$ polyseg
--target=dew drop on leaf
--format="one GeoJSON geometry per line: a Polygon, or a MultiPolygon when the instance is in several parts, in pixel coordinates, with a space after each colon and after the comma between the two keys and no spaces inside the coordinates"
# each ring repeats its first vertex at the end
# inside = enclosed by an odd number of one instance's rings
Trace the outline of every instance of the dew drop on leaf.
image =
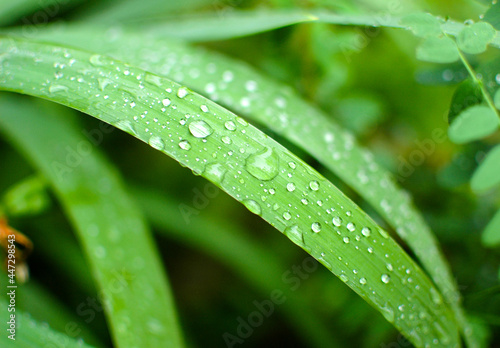
{"type": "Polygon", "coordinates": [[[190,145],[189,141],[185,140],[181,140],[178,145],[179,145],[180,148],[184,150],[190,150],[191,148],[191,143],[190,145]]]}
{"type": "Polygon", "coordinates": [[[341,281],[345,282],[344,283],[348,281],[348,277],[344,274],[341,274],[339,277],[341,281]]]}
{"type": "Polygon", "coordinates": [[[285,235],[296,244],[302,247],[304,247],[305,246],[302,232],[299,226],[297,225],[293,225],[288,227],[287,227],[284,232],[285,235]]]}
{"type": "Polygon", "coordinates": [[[382,274],[381,279],[382,282],[386,284],[388,284],[390,281],[390,276],[386,274],[382,274]]]}
{"type": "Polygon", "coordinates": [[[351,232],[355,231],[356,228],[354,223],[350,222],[346,225],[346,226],[349,231],[351,232]]]}
{"type": "Polygon", "coordinates": [[[215,183],[216,183],[220,184],[224,179],[227,169],[223,164],[219,163],[210,163],[205,166],[205,167],[204,171],[202,175],[209,180],[215,183]]]}
{"type": "Polygon", "coordinates": [[[342,223],[342,218],[338,217],[340,216],[337,216],[333,217],[332,221],[333,223],[336,227],[340,227],[342,223]]]}
{"type": "Polygon", "coordinates": [[[188,94],[188,89],[185,87],[180,87],[177,92],[177,96],[182,99],[183,98],[188,94]]]}
{"type": "Polygon", "coordinates": [[[292,192],[295,190],[295,184],[291,183],[288,183],[286,186],[287,191],[292,192]]]}
{"type": "Polygon", "coordinates": [[[366,236],[364,237],[369,237],[371,234],[371,229],[368,227],[364,227],[361,231],[362,235],[366,236]]]}
{"type": "Polygon", "coordinates": [[[266,147],[260,151],[249,156],[246,161],[245,166],[246,169],[251,175],[260,180],[268,181],[274,178],[278,175],[279,169],[279,164],[278,155],[270,148],[266,147]]]}
{"type": "Polygon", "coordinates": [[[253,213],[257,215],[259,215],[262,213],[261,206],[254,200],[244,200],[243,203],[248,210],[253,213]]]}
{"type": "Polygon", "coordinates": [[[318,222],[314,222],[311,226],[312,231],[316,233],[319,233],[321,230],[321,224],[318,222]]]}
{"type": "Polygon", "coordinates": [[[310,189],[314,191],[318,191],[319,189],[319,183],[316,181],[311,181],[309,184],[310,189]]]}
{"type": "Polygon", "coordinates": [[[202,120],[195,120],[190,123],[188,127],[190,132],[194,137],[199,138],[205,138],[212,134],[213,133],[213,129],[212,128],[209,124],[202,120]]]}
{"type": "Polygon", "coordinates": [[[283,213],[283,218],[288,221],[289,220],[291,219],[291,215],[288,211],[283,213]]]}
{"type": "Polygon", "coordinates": [[[226,121],[225,124],[225,128],[230,131],[232,131],[236,130],[236,126],[234,122],[232,121],[226,121]]]}
{"type": "Polygon", "coordinates": [[[164,144],[163,140],[158,136],[151,136],[148,141],[149,145],[154,148],[158,150],[163,150],[165,145],[164,144]]]}

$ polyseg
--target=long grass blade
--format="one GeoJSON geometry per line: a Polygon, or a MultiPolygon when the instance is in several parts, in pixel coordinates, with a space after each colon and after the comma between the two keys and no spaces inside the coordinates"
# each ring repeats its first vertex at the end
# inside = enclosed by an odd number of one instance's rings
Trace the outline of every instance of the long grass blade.
{"type": "MultiPolygon", "coordinates": [[[[0,104],[0,128],[16,145],[49,182],[59,198],[67,214],[71,219],[83,248],[101,295],[113,339],[118,347],[143,346],[181,347],[182,343],[170,292],[156,251],[142,217],[129,199],[117,175],[96,151],[85,137],[66,120],[71,116],[65,109],[57,108],[52,104],[45,109],[24,99],[13,100],[3,95],[0,104]],[[94,184],[97,178],[103,184],[99,190],[94,184]]],[[[7,76],[6,71],[2,69],[1,77],[7,76]]]]}
{"type": "MultiPolygon", "coordinates": [[[[79,340],[76,340],[66,335],[52,329],[45,324],[35,321],[28,314],[16,309],[13,327],[15,327],[14,331],[9,331],[12,325],[7,322],[11,320],[9,315],[8,319],[2,321],[2,335],[0,335],[0,345],[3,347],[18,347],[23,348],[44,347],[48,346],[74,348],[89,348],[93,347],[79,340]]],[[[15,314],[8,311],[9,307],[7,300],[2,297],[0,300],[0,310],[4,313],[15,314]]]]}
{"type": "Polygon", "coordinates": [[[213,102],[172,81],[101,55],[59,46],[4,37],[0,42],[0,50],[3,54],[2,73],[0,77],[1,88],[44,98],[78,109],[126,131],[213,182],[254,213],[259,215],[312,255],[379,311],[417,346],[428,344],[458,345],[457,327],[452,315],[439,292],[415,262],[379,226],[333,185],[300,159],[254,127],[213,102]],[[406,320],[409,315],[415,320],[406,320]]]}
{"type": "Polygon", "coordinates": [[[394,228],[396,232],[410,247],[446,298],[462,325],[464,333],[470,337],[472,331],[465,319],[460,304],[460,296],[448,265],[431,230],[413,205],[407,193],[399,189],[392,176],[375,162],[371,153],[357,145],[352,135],[344,131],[322,112],[301,100],[290,88],[267,78],[252,68],[219,55],[172,42],[146,36],[112,30],[103,36],[100,29],[65,27],[43,34],[42,37],[70,45],[75,42],[80,42],[82,47],[124,59],[135,65],[185,84],[201,93],[262,124],[306,150],[329,169],[358,192],[394,228]],[[131,52],[127,47],[141,48],[131,52]]]}

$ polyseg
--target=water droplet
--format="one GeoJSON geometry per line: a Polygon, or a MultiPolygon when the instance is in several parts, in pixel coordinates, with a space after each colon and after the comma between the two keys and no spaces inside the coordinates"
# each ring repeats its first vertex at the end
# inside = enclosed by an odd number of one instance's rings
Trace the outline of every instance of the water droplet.
{"type": "Polygon", "coordinates": [[[386,274],[382,274],[381,279],[382,282],[386,284],[390,282],[390,276],[386,274]]]}
{"type": "Polygon", "coordinates": [[[112,80],[111,80],[107,78],[98,78],[98,82],[99,88],[101,91],[105,91],[104,90],[108,85],[112,83],[112,80]]]}
{"type": "Polygon", "coordinates": [[[205,111],[205,113],[209,111],[208,107],[205,105],[201,105],[200,108],[204,113],[205,111]]]}
{"type": "Polygon", "coordinates": [[[351,232],[355,231],[356,228],[354,223],[350,222],[346,225],[346,226],[349,231],[351,232]]]}
{"type": "Polygon", "coordinates": [[[90,63],[95,66],[102,66],[105,64],[104,60],[102,56],[98,54],[93,54],[89,59],[90,63]]]}
{"type": "Polygon", "coordinates": [[[382,237],[386,239],[390,237],[389,236],[388,233],[384,230],[382,229],[378,229],[379,233],[382,237]]]}
{"type": "Polygon", "coordinates": [[[212,134],[213,133],[213,129],[212,128],[209,124],[202,120],[195,120],[190,123],[188,127],[190,132],[194,137],[199,138],[205,138],[212,134]]]}
{"type": "Polygon", "coordinates": [[[231,138],[227,137],[229,136],[224,136],[221,138],[222,142],[224,142],[226,144],[230,144],[232,143],[231,138]]]}
{"type": "Polygon", "coordinates": [[[257,179],[266,181],[270,180],[274,178],[278,175],[279,169],[278,155],[270,148],[265,147],[262,151],[253,154],[248,157],[246,161],[245,167],[248,172],[257,179]]]}
{"type": "Polygon", "coordinates": [[[311,181],[309,184],[310,189],[314,191],[318,191],[319,189],[319,183],[316,181],[311,181]]]}
{"type": "Polygon", "coordinates": [[[188,89],[185,87],[180,87],[177,92],[177,96],[180,98],[184,98],[188,93],[188,89]]]}
{"type": "Polygon", "coordinates": [[[116,121],[115,126],[120,129],[121,129],[126,132],[133,135],[137,135],[137,133],[134,126],[130,121],[126,120],[121,120],[117,122],[116,121]]]}
{"type": "Polygon", "coordinates": [[[251,80],[250,80],[245,83],[245,88],[248,92],[252,92],[256,90],[257,88],[257,83],[255,81],[251,80]]]}
{"type": "Polygon", "coordinates": [[[304,246],[304,242],[302,232],[298,226],[299,225],[293,225],[291,226],[286,228],[284,232],[285,235],[296,244],[302,247],[304,246]]]}
{"type": "Polygon", "coordinates": [[[367,250],[369,253],[373,253],[373,248],[372,247],[368,247],[367,250]]]}
{"type": "Polygon", "coordinates": [[[362,235],[366,236],[364,237],[369,237],[371,234],[371,229],[368,227],[363,227],[363,229],[361,231],[362,235]]]}
{"type": "Polygon", "coordinates": [[[288,221],[289,220],[291,219],[291,215],[288,211],[283,213],[283,218],[288,221]]]}
{"type": "Polygon", "coordinates": [[[163,150],[165,145],[164,144],[163,140],[158,136],[151,136],[148,141],[149,145],[154,148],[158,150],[163,150]]]}
{"type": "Polygon", "coordinates": [[[236,130],[236,126],[234,122],[232,121],[226,121],[225,124],[225,128],[230,131],[232,131],[236,130]]]}
{"type": "Polygon", "coordinates": [[[388,271],[393,271],[393,267],[391,263],[387,263],[389,264],[386,264],[386,267],[388,271]]]}
{"type": "Polygon", "coordinates": [[[203,176],[209,180],[216,183],[220,183],[222,182],[227,171],[226,167],[222,164],[218,163],[210,163],[205,166],[205,169],[203,173],[203,176]]]}
{"type": "Polygon", "coordinates": [[[306,198],[302,198],[304,199],[301,199],[301,203],[305,205],[308,205],[309,203],[309,202],[306,198]]]}
{"type": "Polygon", "coordinates": [[[346,213],[346,217],[347,215],[348,217],[352,216],[352,212],[350,211],[346,211],[345,215],[346,213]]]}
{"type": "Polygon", "coordinates": [[[242,118],[241,117],[237,117],[236,120],[239,123],[244,126],[248,126],[248,122],[242,118]]]}
{"type": "Polygon", "coordinates": [[[350,243],[350,238],[348,237],[344,237],[343,240],[343,242],[347,244],[350,243]]]}
{"type": "Polygon", "coordinates": [[[317,222],[314,222],[311,226],[312,231],[316,233],[319,233],[321,230],[321,224],[317,222]]]}
{"type": "Polygon", "coordinates": [[[345,282],[344,283],[348,281],[348,277],[344,274],[341,274],[339,277],[341,281],[345,282]]]}
{"type": "Polygon", "coordinates": [[[244,200],[243,203],[248,210],[253,213],[257,215],[259,215],[262,213],[261,206],[254,200],[244,200]]]}
{"type": "Polygon", "coordinates": [[[296,168],[296,164],[293,162],[289,162],[288,164],[291,169],[295,169],[296,168]]]}
{"type": "Polygon", "coordinates": [[[49,88],[49,92],[51,93],[66,92],[68,91],[68,87],[60,85],[51,85],[49,88]]]}
{"type": "Polygon", "coordinates": [[[390,322],[393,323],[394,321],[394,312],[392,308],[391,309],[387,303],[386,304],[386,305],[380,308],[385,319],[390,322]]]}
{"type": "Polygon", "coordinates": [[[360,278],[359,282],[361,283],[359,284],[365,285],[367,282],[366,278],[362,277],[363,278],[360,278]]]}
{"type": "Polygon", "coordinates": [[[178,144],[181,149],[185,150],[189,150],[191,149],[191,145],[188,140],[183,140],[178,143],[180,144],[178,144]]]}
{"type": "Polygon", "coordinates": [[[438,305],[442,303],[442,299],[438,291],[433,287],[431,287],[430,290],[431,298],[434,303],[438,305]]]}
{"type": "Polygon", "coordinates": [[[286,187],[286,188],[289,192],[293,192],[295,189],[295,185],[292,183],[288,183],[286,187]]]}
{"type": "Polygon", "coordinates": [[[338,217],[340,216],[337,216],[333,217],[332,221],[333,223],[336,227],[340,227],[342,223],[342,218],[338,217]]]}
{"type": "Polygon", "coordinates": [[[166,98],[162,100],[162,104],[166,107],[170,105],[171,104],[171,100],[168,98],[166,98]]]}

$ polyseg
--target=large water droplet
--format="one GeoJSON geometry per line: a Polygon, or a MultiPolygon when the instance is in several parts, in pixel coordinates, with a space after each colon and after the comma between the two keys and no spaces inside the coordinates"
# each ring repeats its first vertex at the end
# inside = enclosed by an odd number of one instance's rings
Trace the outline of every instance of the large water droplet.
{"type": "Polygon", "coordinates": [[[312,231],[316,233],[318,233],[321,231],[321,227],[322,228],[320,223],[318,222],[314,222],[311,226],[312,231]]]}
{"type": "Polygon", "coordinates": [[[390,276],[386,274],[382,274],[381,279],[382,282],[386,284],[390,282],[390,276]]]}
{"type": "Polygon", "coordinates": [[[332,221],[333,223],[336,227],[340,227],[342,223],[342,219],[338,216],[334,216],[336,217],[333,217],[332,221]]]}
{"type": "Polygon", "coordinates": [[[205,169],[203,173],[203,176],[209,180],[216,183],[220,183],[222,182],[227,171],[227,169],[223,164],[217,163],[210,163],[205,166],[205,169]]]}
{"type": "Polygon", "coordinates": [[[261,206],[254,200],[244,200],[243,203],[248,210],[253,213],[257,215],[259,215],[262,213],[261,206]]]}
{"type": "Polygon", "coordinates": [[[371,229],[368,227],[364,227],[361,231],[361,232],[365,237],[369,237],[371,234],[371,229]]]}
{"type": "Polygon", "coordinates": [[[287,227],[284,232],[285,235],[296,244],[302,247],[304,247],[304,241],[302,232],[298,225],[294,225],[287,227]]]}
{"type": "Polygon", "coordinates": [[[154,148],[158,150],[163,150],[165,145],[164,144],[163,140],[158,136],[151,136],[148,141],[149,145],[154,148]]]}
{"type": "Polygon", "coordinates": [[[162,100],[162,104],[166,107],[170,105],[171,104],[171,100],[168,98],[166,98],[162,100]]]}
{"type": "Polygon", "coordinates": [[[237,127],[236,128],[236,124],[232,121],[226,121],[225,124],[225,128],[230,131],[235,131],[237,127]]]}
{"type": "Polygon", "coordinates": [[[212,128],[209,124],[202,120],[195,120],[190,123],[188,127],[190,132],[194,137],[199,138],[205,138],[212,134],[213,133],[213,129],[212,128]]]}
{"type": "Polygon", "coordinates": [[[190,150],[191,148],[191,143],[190,145],[189,141],[185,140],[181,140],[178,145],[179,145],[180,148],[184,150],[190,150]]]}
{"type": "Polygon", "coordinates": [[[279,162],[278,155],[270,148],[265,148],[261,151],[251,155],[247,158],[245,167],[248,172],[253,176],[258,179],[267,181],[272,179],[276,177],[279,171],[279,162]]]}
{"type": "Polygon", "coordinates": [[[49,88],[49,92],[52,93],[66,92],[70,89],[68,87],[61,85],[51,85],[49,88]]]}
{"type": "Polygon", "coordinates": [[[286,187],[286,188],[289,192],[293,192],[295,189],[295,185],[292,183],[288,183],[286,187]]]}
{"type": "Polygon", "coordinates": [[[365,285],[367,282],[366,278],[363,277],[359,279],[360,284],[365,285]]]}
{"type": "Polygon", "coordinates": [[[318,191],[319,189],[319,183],[316,181],[311,181],[309,184],[310,189],[314,191],[318,191]]]}
{"type": "Polygon", "coordinates": [[[130,121],[126,120],[120,120],[114,124],[117,128],[121,129],[126,132],[133,135],[137,135],[137,133],[134,126],[130,121]]]}
{"type": "Polygon", "coordinates": [[[351,232],[355,231],[356,227],[354,223],[350,222],[346,225],[346,226],[349,231],[351,232]]]}
{"type": "Polygon", "coordinates": [[[289,220],[291,219],[291,215],[288,211],[283,213],[283,218],[288,221],[289,220]]]}
{"type": "Polygon", "coordinates": [[[180,87],[177,92],[177,96],[180,98],[184,98],[188,93],[188,89],[185,87],[180,87]]]}

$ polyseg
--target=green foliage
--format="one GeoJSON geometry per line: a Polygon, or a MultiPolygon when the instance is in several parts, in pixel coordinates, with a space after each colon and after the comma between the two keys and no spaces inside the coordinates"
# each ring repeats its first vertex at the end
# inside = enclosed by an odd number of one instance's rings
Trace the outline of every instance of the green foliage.
{"type": "MultiPolygon", "coordinates": [[[[311,4],[276,1],[269,4],[204,1],[167,2],[122,0],[78,6],[79,0],[58,7],[25,0],[22,5],[0,4],[0,24],[21,23],[29,26],[4,28],[0,37],[0,89],[32,96],[0,95],[0,130],[9,146],[1,160],[9,170],[0,172],[0,185],[4,181],[0,213],[35,241],[35,260],[47,262],[67,283],[52,289],[43,270],[33,266],[32,276],[44,291],[23,287],[18,290],[47,303],[40,307],[22,299],[19,308],[54,328],[32,322],[18,341],[29,346],[66,341],[65,347],[75,343],[64,322],[74,320],[84,327],[77,335],[94,345],[180,347],[185,339],[190,346],[259,345],[268,340],[259,325],[280,325],[266,318],[279,311],[305,346],[332,347],[351,345],[371,347],[396,339],[388,321],[416,347],[460,347],[462,338],[468,348],[498,343],[494,326],[498,319],[495,300],[485,306],[476,299],[498,287],[498,247],[500,243],[500,212],[498,204],[500,69],[496,48],[500,48],[497,4],[493,4],[478,23],[468,18],[463,24],[449,19],[451,12],[458,18],[478,10],[466,1],[452,10],[437,3],[426,6],[427,14],[415,3],[393,8],[376,1],[335,4],[335,13],[311,4]],[[426,62],[433,75],[426,83],[454,84],[469,76],[456,90],[447,113],[449,124],[447,141],[442,112],[451,95],[449,87],[416,87],[411,73],[423,64],[413,58],[426,62]],[[163,154],[211,182],[254,214],[246,214],[211,185],[197,191],[189,204],[189,188],[200,183],[163,154]],[[245,281],[215,282],[218,270],[204,259],[197,263],[199,250],[245,281]],[[82,299],[90,293],[102,306],[96,318],[82,323],[82,299]],[[69,20],[69,24],[30,25],[43,14],[69,20]],[[36,98],[61,104],[105,122],[98,124],[36,98]],[[212,285],[193,289],[190,279],[206,273],[212,285]],[[315,258],[326,269],[296,273],[315,258]],[[171,269],[176,296],[173,300],[163,265],[171,269]],[[150,222],[163,237],[153,242],[146,223],[150,222]],[[417,208],[390,172],[397,172],[397,180],[415,195],[417,208]],[[74,296],[46,297],[47,292],[72,293],[71,283],[76,284],[74,296]],[[174,303],[179,307],[186,339],[182,338],[174,303]],[[284,234],[271,234],[259,218],[284,234]],[[76,317],[54,308],[77,308],[76,317]],[[298,269],[295,264],[299,254],[309,255],[298,269]],[[250,288],[266,299],[253,301],[250,288]],[[12,149],[21,152],[30,164],[25,164],[12,149]],[[249,336],[241,334],[241,325],[248,325],[249,336]],[[211,310],[210,321],[198,313],[211,310]],[[201,42],[204,47],[190,46],[186,41],[201,42]],[[177,241],[191,250],[177,250],[177,241]],[[151,146],[140,146],[130,135],[151,146]],[[263,322],[251,324],[258,313],[263,322]],[[156,247],[166,256],[161,263],[156,247]],[[283,301],[273,302],[278,290],[283,301]],[[464,305],[458,288],[467,295],[464,305]],[[51,191],[60,205],[51,203],[51,191]],[[444,243],[446,259],[437,239],[444,243]],[[288,239],[301,248],[289,247],[288,239]],[[65,232],[74,229],[76,238],[65,232]]],[[[297,345],[294,337],[272,336],[279,345],[297,345]]],[[[12,342],[2,337],[2,346],[12,342]]]]}

